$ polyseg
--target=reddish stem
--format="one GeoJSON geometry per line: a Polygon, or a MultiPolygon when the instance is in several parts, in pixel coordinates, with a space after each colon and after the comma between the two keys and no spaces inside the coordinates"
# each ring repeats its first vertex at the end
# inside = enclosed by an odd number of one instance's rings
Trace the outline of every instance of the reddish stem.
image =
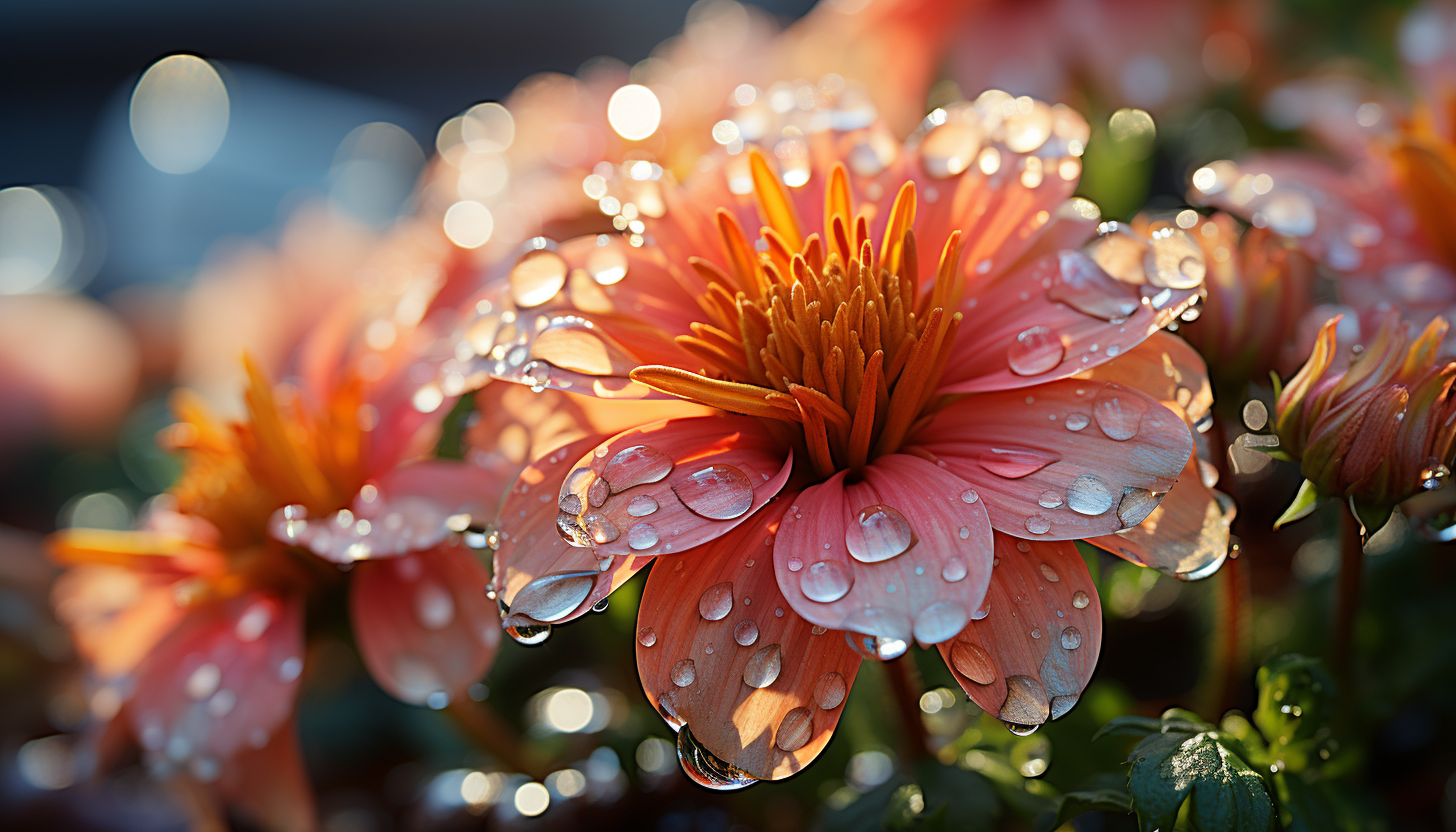
{"type": "Polygon", "coordinates": [[[906,761],[913,760],[925,755],[929,751],[928,738],[921,716],[919,700],[923,692],[923,685],[919,671],[912,656],[908,652],[904,656],[885,664],[891,688],[894,694],[902,728],[902,752],[906,761]]]}
{"type": "Polygon", "coordinates": [[[1354,629],[1362,594],[1364,555],[1360,524],[1349,510],[1345,509],[1340,512],[1342,518],[1340,535],[1341,559],[1337,582],[1337,594],[1332,636],[1331,656],[1337,679],[1342,685],[1347,701],[1350,695],[1349,686],[1353,678],[1353,647],[1354,629]]]}
{"type": "Polygon", "coordinates": [[[545,767],[531,758],[514,730],[485,703],[478,703],[457,697],[447,706],[446,710],[474,743],[513,770],[527,775],[538,781],[543,781],[547,772],[545,767]]]}

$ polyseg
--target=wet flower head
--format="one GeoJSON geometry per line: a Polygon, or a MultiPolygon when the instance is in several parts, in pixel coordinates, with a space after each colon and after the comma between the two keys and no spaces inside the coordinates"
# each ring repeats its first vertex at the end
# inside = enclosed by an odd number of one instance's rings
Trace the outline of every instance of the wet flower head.
{"type": "MultiPolygon", "coordinates": [[[[1307,489],[1320,496],[1347,499],[1357,512],[1380,513],[1420,491],[1439,488],[1449,473],[1453,440],[1456,436],[1456,400],[1450,395],[1456,364],[1438,358],[1448,324],[1437,317],[1415,338],[1410,325],[1391,309],[1378,315],[1378,328],[1365,348],[1342,349],[1337,339],[1338,318],[1324,325],[1309,360],[1278,394],[1274,424],[1282,452],[1300,463],[1307,489]]],[[[1313,509],[1313,501],[1297,502],[1280,522],[1296,519],[1313,509]]]]}

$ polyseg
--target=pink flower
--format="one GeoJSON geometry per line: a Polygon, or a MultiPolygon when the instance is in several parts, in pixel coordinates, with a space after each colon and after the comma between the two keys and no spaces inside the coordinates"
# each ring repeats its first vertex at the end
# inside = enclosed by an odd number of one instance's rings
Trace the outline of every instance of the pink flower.
{"type": "Polygon", "coordinates": [[[1187,578],[1208,573],[1227,554],[1227,513],[1200,478],[1185,413],[1199,419],[1211,400],[1202,361],[1181,341],[1157,332],[1199,295],[1204,269],[1200,247],[1181,230],[1163,222],[1146,238],[1110,222],[1090,244],[1098,212],[1072,197],[1087,126],[1072,110],[994,92],[931,114],[903,147],[878,127],[793,135],[804,153],[723,155],[679,189],[656,185],[662,208],[628,241],[600,235],[533,249],[483,292],[462,335],[477,357],[443,369],[634,402],[669,395],[713,408],[709,415],[641,420],[633,429],[583,438],[538,459],[521,474],[502,507],[494,589],[508,609],[507,628],[523,639],[580,615],[655,557],[664,557],[646,584],[639,613],[638,664],[646,695],[674,728],[691,776],[718,787],[789,776],[811,760],[830,738],[862,657],[894,659],[913,641],[937,647],[971,697],[1006,721],[1032,728],[1071,709],[1091,673],[1101,641],[1100,606],[1074,540],[1082,538],[1187,578]]]}

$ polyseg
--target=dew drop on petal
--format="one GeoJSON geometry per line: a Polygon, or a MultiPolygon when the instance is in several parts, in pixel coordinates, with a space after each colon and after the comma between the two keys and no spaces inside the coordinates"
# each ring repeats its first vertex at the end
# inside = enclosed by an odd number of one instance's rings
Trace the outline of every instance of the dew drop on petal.
{"type": "Polygon", "coordinates": [[[1039,514],[1035,514],[1026,518],[1025,525],[1026,529],[1031,533],[1036,534],[1046,534],[1050,529],[1050,521],[1046,516],[1039,514]]]}
{"type": "Polygon", "coordinates": [[[744,789],[758,780],[742,769],[713,754],[694,738],[689,727],[682,723],[677,738],[678,758],[684,774],[695,783],[713,791],[731,791],[744,789]]]}
{"type": "Polygon", "coordinates": [[[1117,515],[1124,527],[1134,527],[1143,522],[1160,503],[1163,496],[1147,489],[1129,487],[1125,489],[1118,506],[1117,515]]]}
{"type": "Polygon", "coordinates": [[[585,529],[591,540],[600,545],[614,541],[621,535],[617,526],[605,516],[599,513],[593,512],[582,518],[585,529]]]}
{"type": "Polygon", "coordinates": [[[787,562],[788,569],[792,572],[797,572],[802,569],[803,563],[801,559],[796,557],[790,557],[787,562]]]}
{"type": "Polygon", "coordinates": [[[1078,648],[1081,643],[1081,633],[1074,627],[1069,626],[1063,629],[1060,640],[1063,648],[1070,650],[1078,648]]]}
{"type": "Polygon", "coordinates": [[[518,306],[525,308],[535,307],[545,303],[555,296],[565,284],[568,272],[567,262],[555,252],[547,249],[539,249],[530,252],[520,258],[510,271],[509,280],[513,298],[518,306]]]}
{"type": "Polygon", "coordinates": [[[1113,502],[1112,491],[1104,481],[1095,475],[1085,474],[1078,477],[1067,490],[1067,505],[1075,512],[1089,516],[1100,516],[1112,508],[1113,502]]]}
{"type": "Polygon", "coordinates": [[[1076,412],[1068,414],[1064,422],[1065,427],[1071,431],[1079,431],[1085,428],[1090,423],[1090,419],[1086,414],[1076,412]]]}
{"type": "Polygon", "coordinates": [[[1013,675],[1006,678],[1007,694],[998,716],[1002,721],[1024,726],[1034,726],[1045,722],[1049,715],[1050,704],[1043,685],[1037,680],[1025,675],[1013,675]]]}
{"type": "Polygon", "coordinates": [[[609,481],[612,493],[617,493],[638,485],[653,483],[662,480],[672,471],[674,464],[670,457],[663,452],[645,445],[635,445],[624,449],[615,454],[601,472],[601,477],[609,481]]]}
{"type": "Polygon", "coordinates": [[[1007,359],[1010,369],[1018,375],[1027,376],[1039,375],[1053,370],[1061,363],[1065,353],[1065,348],[1061,340],[1057,337],[1045,326],[1033,326],[1021,332],[1008,348],[1007,359]]]}
{"type": "Polygon", "coordinates": [[[1079,590],[1073,594],[1073,606],[1078,609],[1086,609],[1091,601],[1088,595],[1085,591],[1079,590]]]}
{"type": "Polygon", "coordinates": [[[672,485],[673,492],[684,505],[695,514],[709,519],[724,520],[734,519],[743,515],[751,508],[753,501],[753,486],[748,476],[734,466],[723,464],[714,464],[690,474],[682,480],[672,485]]]}
{"type": "Polygon", "coordinates": [[[1055,491],[1047,490],[1042,493],[1038,499],[1038,504],[1044,508],[1053,509],[1057,508],[1063,505],[1063,500],[1055,491]]]}
{"type": "Polygon", "coordinates": [[[589,595],[594,587],[597,575],[589,571],[577,571],[543,575],[533,580],[516,593],[511,603],[511,612],[528,618],[536,622],[550,623],[560,620],[577,608],[589,595]]]}
{"type": "Polygon", "coordinates": [[[812,715],[807,708],[799,707],[791,710],[785,715],[777,729],[775,743],[781,750],[788,752],[796,751],[807,744],[812,735],[813,725],[812,715]]]}
{"type": "Polygon", "coordinates": [[[649,626],[640,628],[637,634],[638,643],[645,647],[649,648],[656,645],[657,637],[653,628],[649,626]]]}
{"type": "Polygon", "coordinates": [[[579,495],[572,493],[562,494],[558,502],[558,507],[560,511],[575,515],[580,513],[584,507],[581,499],[579,495]]]}
{"type": "Polygon", "coordinates": [[[992,684],[996,680],[997,674],[994,664],[984,649],[977,645],[968,641],[961,640],[954,643],[951,649],[951,661],[957,671],[972,681],[984,685],[992,684]]]}
{"type": "Polygon", "coordinates": [[[842,675],[833,670],[822,675],[816,683],[813,694],[815,701],[821,709],[831,710],[842,704],[846,697],[847,685],[842,675]]]}
{"type": "Polygon", "coordinates": [[[1051,565],[1043,562],[1039,565],[1039,569],[1044,578],[1049,582],[1055,583],[1060,581],[1059,576],[1051,565]]]}
{"type": "Polygon", "coordinates": [[[1136,436],[1147,406],[1128,389],[1115,384],[1108,384],[1098,393],[1093,404],[1093,415],[1104,434],[1115,441],[1125,441],[1136,436]]]}
{"type": "Polygon", "coordinates": [[[982,620],[988,616],[991,608],[991,601],[988,595],[979,607],[972,613],[971,618],[973,621],[982,620]]]}
{"type": "Polygon", "coordinates": [[[670,677],[673,684],[679,687],[689,687],[695,680],[695,665],[692,659],[685,659],[674,664],[670,671],[670,677]]]}
{"type": "Polygon", "coordinates": [[[698,606],[700,614],[705,620],[716,621],[725,618],[731,610],[733,605],[733,582],[721,582],[708,588],[701,597],[698,606]]]}
{"type": "Polygon", "coordinates": [[[628,531],[628,544],[633,550],[640,551],[650,548],[658,543],[659,537],[656,528],[646,522],[633,525],[628,531]]]}
{"type": "Polygon", "coordinates": [[[898,510],[886,505],[871,505],[861,510],[858,515],[858,528],[846,530],[846,545],[851,555],[861,562],[874,563],[887,560],[897,556],[915,545],[917,538],[907,519],[898,510]]]}
{"type": "Polygon", "coordinates": [[[936,602],[927,606],[916,615],[913,628],[913,633],[916,640],[922,644],[936,644],[951,639],[965,627],[969,619],[969,613],[962,605],[954,601],[945,600],[936,602]]]}
{"type": "Polygon", "coordinates": [[[941,577],[946,581],[952,583],[957,582],[965,578],[967,574],[967,568],[965,563],[960,557],[952,557],[944,563],[941,573],[941,577]]]}
{"type": "Polygon", "coordinates": [[[998,476],[1009,479],[1023,478],[1060,459],[1057,455],[1043,451],[1025,448],[997,448],[993,447],[977,455],[977,462],[985,469],[998,476]]]}
{"type": "Polygon", "coordinates": [[[821,603],[831,603],[844,597],[850,590],[854,582],[854,577],[849,568],[839,561],[822,561],[812,564],[799,580],[802,593],[811,600],[821,603]]]}
{"type": "Polygon", "coordinates": [[[761,648],[750,657],[743,670],[743,681],[751,687],[759,689],[768,687],[779,677],[782,665],[782,653],[781,646],[776,643],[761,648]]]}
{"type": "Polygon", "coordinates": [[[757,625],[751,620],[744,619],[736,626],[734,632],[734,638],[737,643],[742,646],[750,646],[756,642],[759,633],[757,625]]]}
{"type": "Polygon", "coordinates": [[[633,517],[642,517],[647,516],[657,511],[659,507],[657,500],[650,495],[643,494],[635,497],[629,502],[627,509],[628,514],[633,517]]]}
{"type": "Polygon", "coordinates": [[[968,489],[960,495],[962,502],[969,504],[975,504],[979,499],[979,494],[973,489],[968,489]]]}

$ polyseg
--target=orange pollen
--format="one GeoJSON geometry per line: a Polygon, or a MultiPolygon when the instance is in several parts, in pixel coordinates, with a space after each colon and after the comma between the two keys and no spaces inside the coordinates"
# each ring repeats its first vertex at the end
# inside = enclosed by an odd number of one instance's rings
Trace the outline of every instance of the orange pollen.
{"type": "Polygon", "coordinates": [[[822,477],[843,469],[857,470],[876,457],[893,451],[942,404],[934,394],[962,316],[945,310],[958,308],[962,286],[955,276],[961,252],[959,231],[946,240],[933,283],[921,291],[915,233],[915,184],[906,182],[896,197],[878,254],[871,242],[867,212],[852,215],[848,177],[842,164],[836,164],[829,178],[824,207],[825,240],[815,233],[803,238],[796,210],[763,155],[755,149],[749,155],[755,195],[764,223],[757,252],[730,213],[720,208],[716,221],[731,268],[727,271],[696,257],[690,263],[709,288],[698,298],[707,321],[692,324],[692,335],[678,336],[677,343],[702,362],[697,372],[657,365],[635,368],[631,378],[658,390],[726,410],[800,425],[809,460],[822,477]]]}

